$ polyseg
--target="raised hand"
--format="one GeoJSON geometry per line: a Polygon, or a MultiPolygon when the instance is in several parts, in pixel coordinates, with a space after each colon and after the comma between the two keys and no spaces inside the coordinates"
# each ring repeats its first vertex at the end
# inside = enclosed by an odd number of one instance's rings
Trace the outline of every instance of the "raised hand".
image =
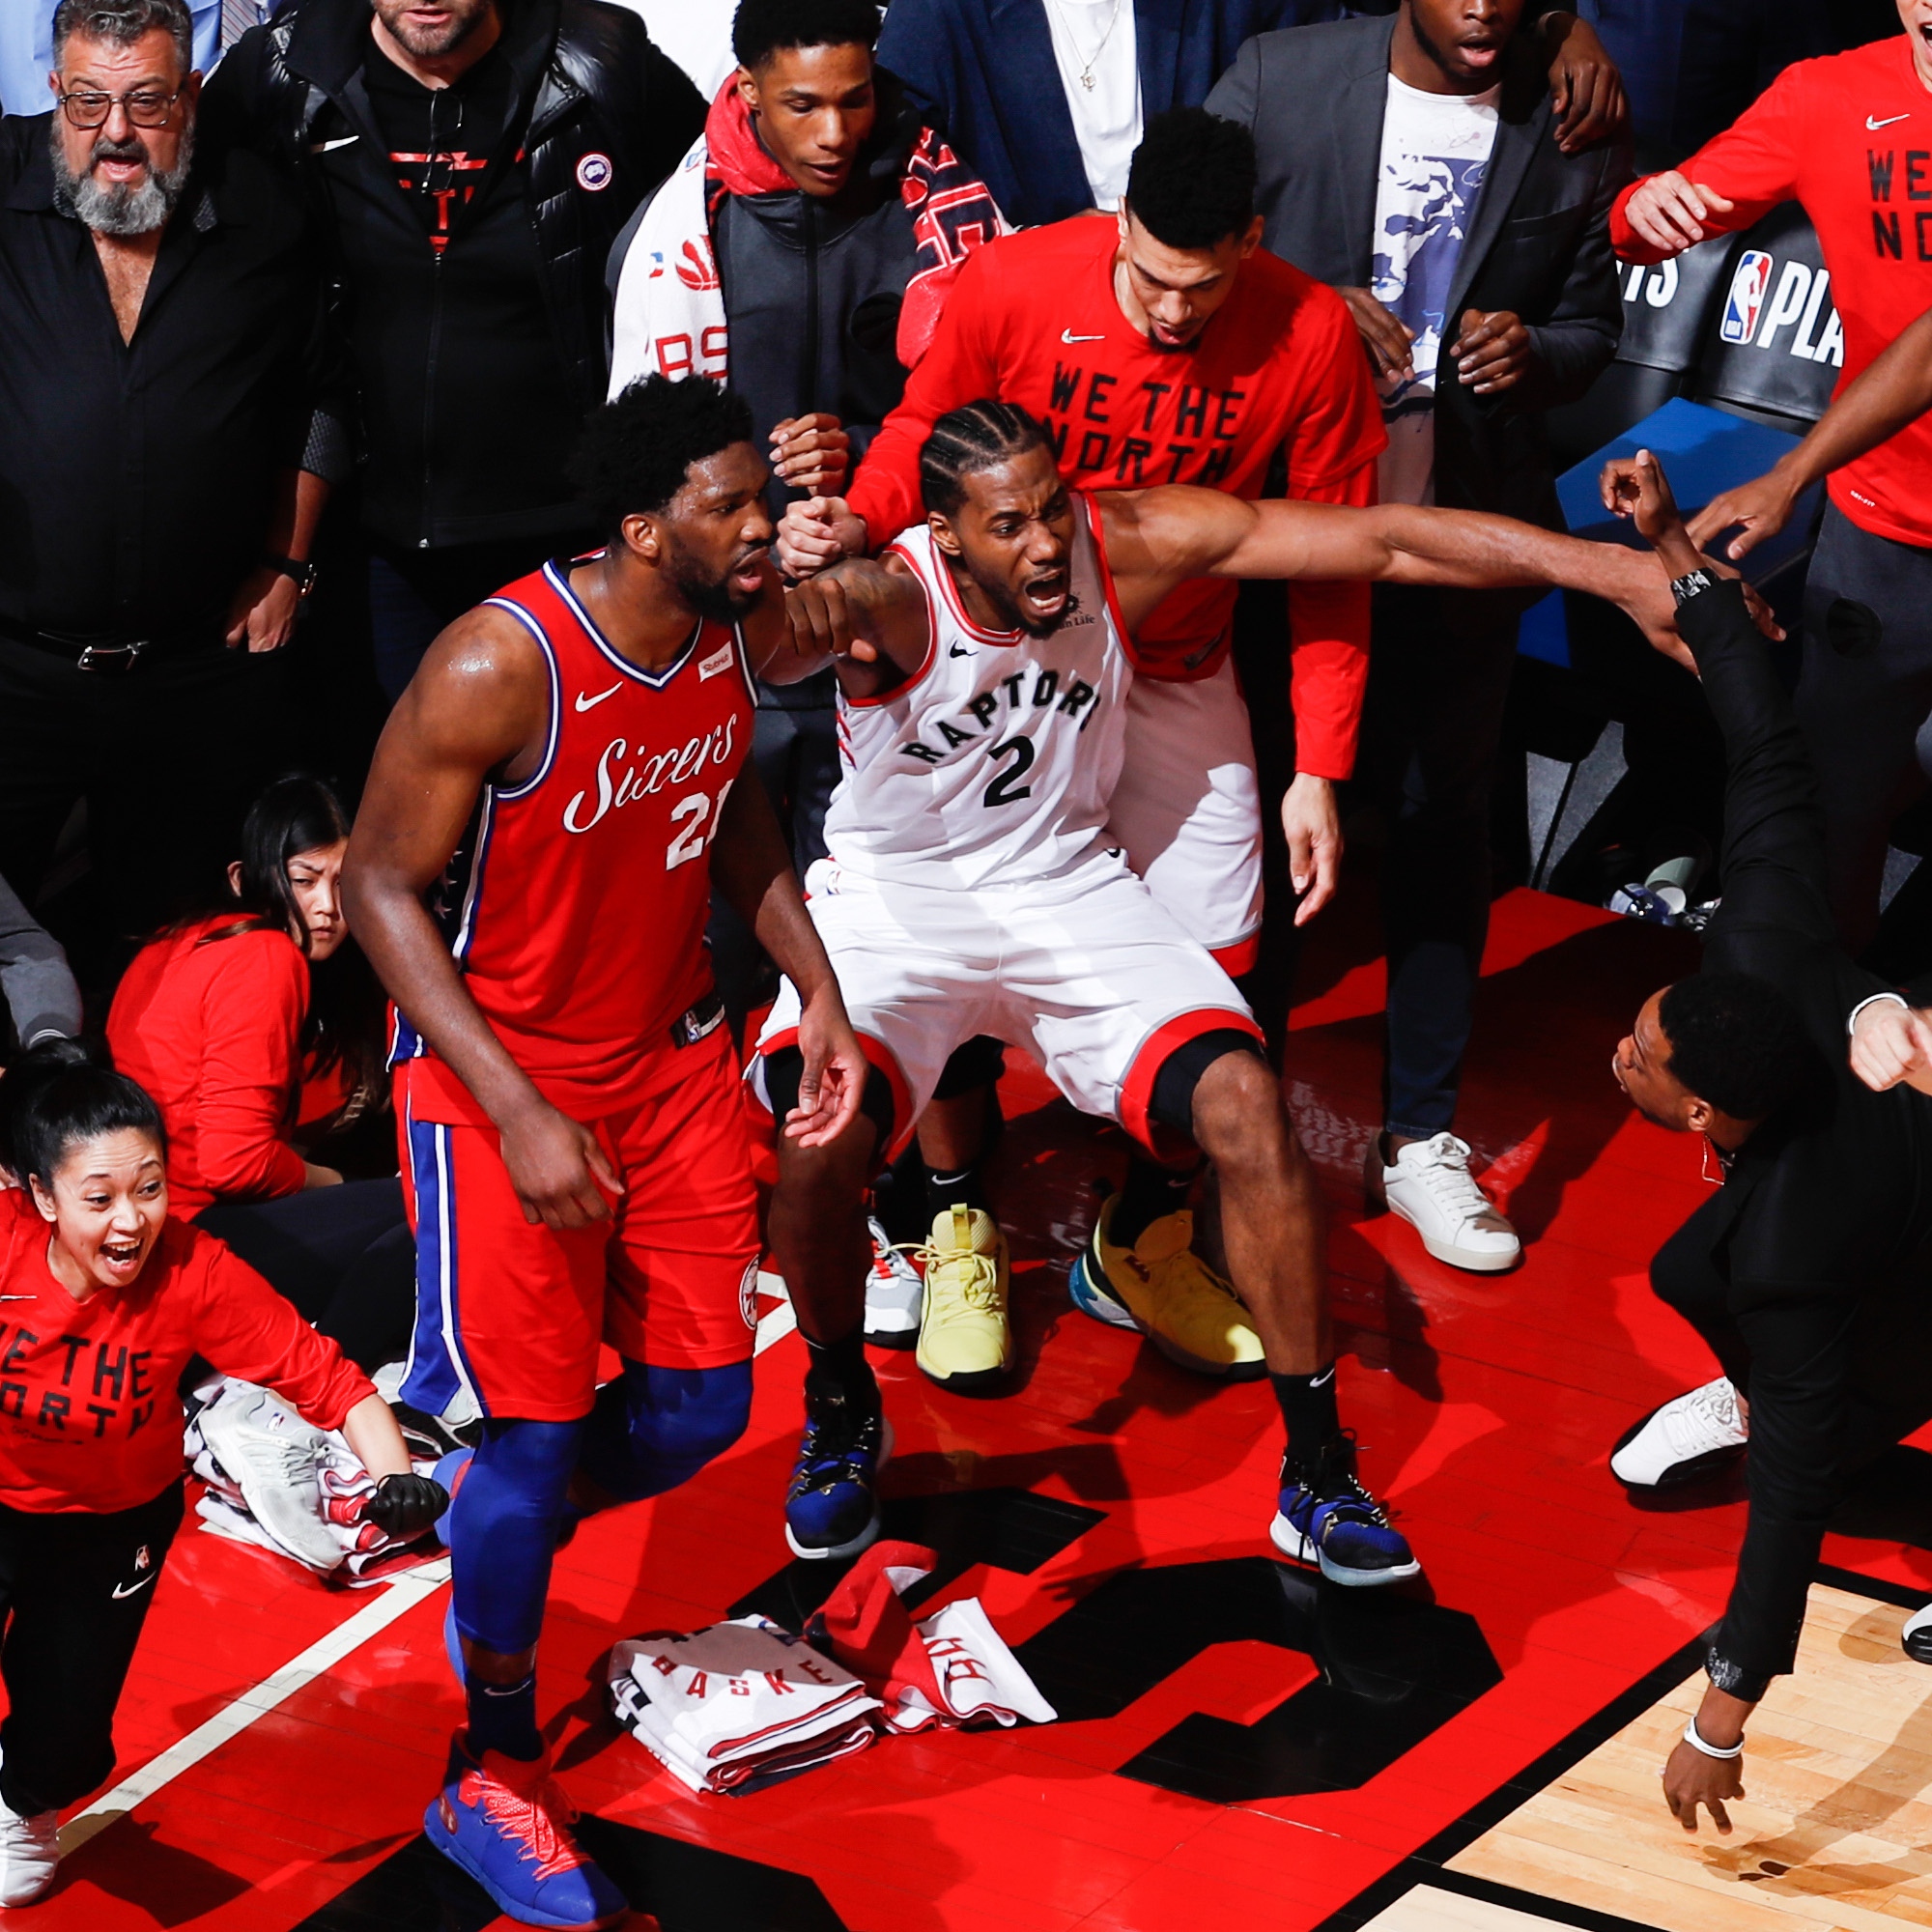
{"type": "Polygon", "coordinates": [[[1642,181],[1626,205],[1625,213],[1637,235],[1666,257],[1673,257],[1719,231],[1708,224],[1713,216],[1732,213],[1736,205],[1704,184],[1693,184],[1675,169],[1666,169],[1642,181]]]}

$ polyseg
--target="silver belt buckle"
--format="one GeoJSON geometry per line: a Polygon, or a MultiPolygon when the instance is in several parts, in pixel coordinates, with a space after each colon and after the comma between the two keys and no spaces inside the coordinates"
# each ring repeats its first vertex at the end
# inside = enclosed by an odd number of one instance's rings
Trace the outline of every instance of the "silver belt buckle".
{"type": "Polygon", "coordinates": [[[85,646],[76,661],[76,668],[85,671],[116,671],[124,673],[133,666],[146,646],[147,640],[133,640],[122,646],[85,646]]]}

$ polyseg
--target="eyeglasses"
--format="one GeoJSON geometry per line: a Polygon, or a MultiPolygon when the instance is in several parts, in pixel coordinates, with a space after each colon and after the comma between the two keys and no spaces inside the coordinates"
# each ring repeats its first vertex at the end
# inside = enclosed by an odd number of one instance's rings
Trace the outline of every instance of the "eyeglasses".
{"type": "Polygon", "coordinates": [[[183,89],[166,94],[153,89],[139,89],[120,95],[102,92],[73,92],[60,94],[60,102],[69,122],[78,129],[93,130],[104,126],[116,102],[123,106],[131,125],[155,129],[167,126],[183,89]]]}

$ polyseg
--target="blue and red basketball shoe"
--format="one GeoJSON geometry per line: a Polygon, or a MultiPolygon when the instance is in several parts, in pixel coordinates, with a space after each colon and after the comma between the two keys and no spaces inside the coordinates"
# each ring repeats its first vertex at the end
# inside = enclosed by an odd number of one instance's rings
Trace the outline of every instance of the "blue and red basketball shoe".
{"type": "Polygon", "coordinates": [[[1272,1543],[1286,1555],[1299,1562],[1318,1564],[1323,1576],[1339,1585],[1373,1588],[1419,1576],[1421,1569],[1405,1538],[1391,1526],[1385,1510],[1355,1475],[1353,1439],[1345,1431],[1331,1441],[1313,1467],[1300,1466],[1285,1455],[1281,1473],[1278,1511],[1269,1529],[1272,1543]]]}
{"type": "Polygon", "coordinates": [[[507,1917],[524,1925],[573,1929],[617,1926],[631,1910],[624,1895],[578,1845],[570,1828],[580,1814],[552,1776],[549,1755],[527,1763],[492,1750],[475,1759],[460,1732],[454,1740],[443,1789],[425,1813],[425,1833],[430,1843],[478,1883],[507,1917]]]}

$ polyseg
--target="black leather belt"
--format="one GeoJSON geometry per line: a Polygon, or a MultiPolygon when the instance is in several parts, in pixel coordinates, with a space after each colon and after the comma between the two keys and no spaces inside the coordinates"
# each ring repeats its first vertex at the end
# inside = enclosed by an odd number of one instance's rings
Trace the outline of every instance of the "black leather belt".
{"type": "Polygon", "coordinates": [[[43,632],[6,618],[0,618],[0,638],[67,661],[82,671],[109,675],[126,675],[146,653],[173,655],[187,649],[211,649],[211,633],[206,627],[138,639],[115,634],[81,635],[43,632]]]}
{"type": "Polygon", "coordinates": [[[669,1032],[673,1046],[682,1048],[696,1043],[712,1034],[723,1023],[725,1016],[724,1005],[721,994],[714,990],[698,1002],[670,1025],[669,1032]]]}

